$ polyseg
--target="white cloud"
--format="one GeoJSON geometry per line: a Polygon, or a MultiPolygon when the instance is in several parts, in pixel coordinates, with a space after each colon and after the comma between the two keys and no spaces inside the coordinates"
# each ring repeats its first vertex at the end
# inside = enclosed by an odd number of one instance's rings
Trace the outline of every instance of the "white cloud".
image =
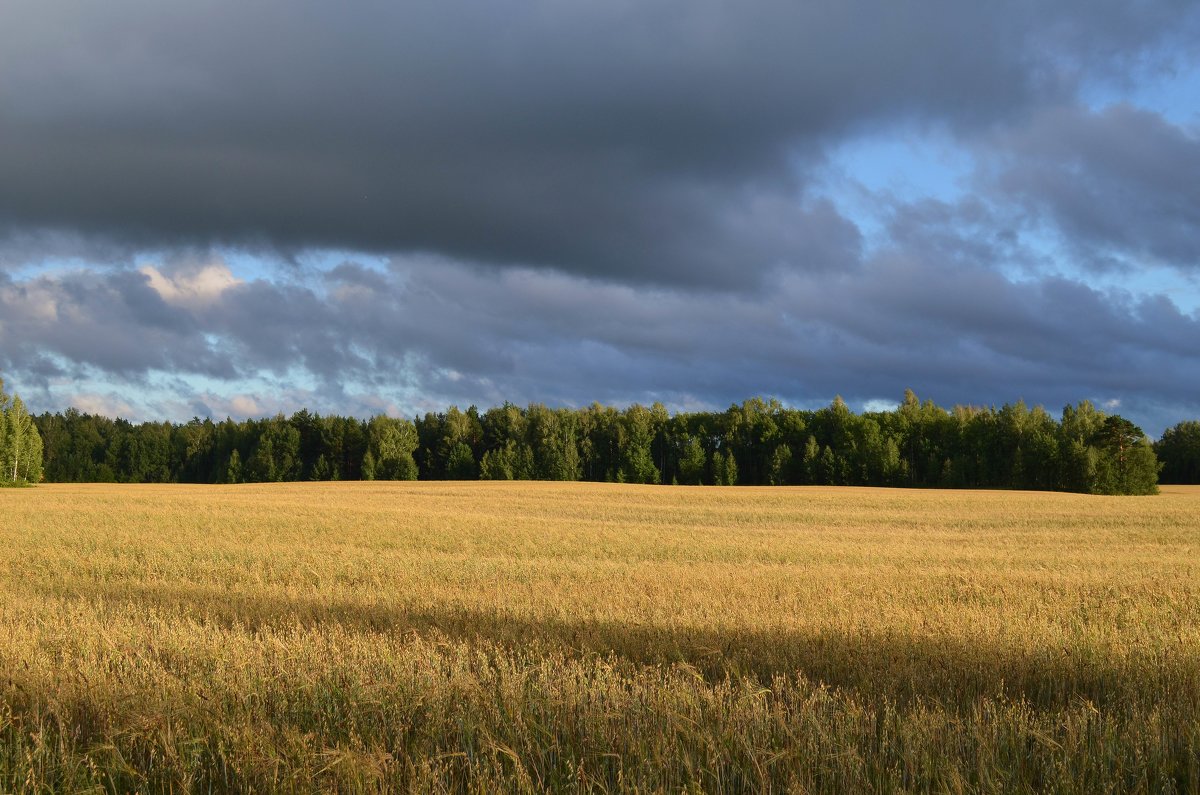
{"type": "Polygon", "coordinates": [[[256,416],[261,414],[261,410],[258,403],[254,398],[244,395],[238,395],[229,400],[229,406],[232,413],[237,415],[252,416],[256,416]]]}
{"type": "Polygon", "coordinates": [[[138,414],[129,403],[112,395],[103,395],[95,393],[81,393],[72,395],[67,398],[66,403],[84,413],[110,417],[135,418],[138,414]]]}
{"type": "Polygon", "coordinates": [[[236,277],[225,263],[210,263],[193,270],[167,274],[152,265],[145,265],[138,270],[147,277],[149,285],[164,301],[171,305],[188,308],[201,307],[211,305],[229,289],[245,282],[236,277]]]}

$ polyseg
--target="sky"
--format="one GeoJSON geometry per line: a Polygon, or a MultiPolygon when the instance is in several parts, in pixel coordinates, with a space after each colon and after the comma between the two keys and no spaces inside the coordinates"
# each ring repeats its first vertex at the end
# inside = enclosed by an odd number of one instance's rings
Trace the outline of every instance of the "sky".
{"type": "Polygon", "coordinates": [[[1150,434],[1200,414],[1200,47],[1200,3],[1145,0],[979,3],[883,0],[719,2],[711,0],[317,2],[313,0],[71,1],[7,0],[0,10],[0,377],[36,411],[75,408],[135,420],[259,416],[307,408],[322,413],[411,415],[452,405],[664,403],[673,410],[719,409],[757,394],[812,409],[840,395],[855,409],[893,406],[908,388],[941,404],[997,405],[1022,399],[1053,411],[1085,399],[1135,420],[1150,434]]]}

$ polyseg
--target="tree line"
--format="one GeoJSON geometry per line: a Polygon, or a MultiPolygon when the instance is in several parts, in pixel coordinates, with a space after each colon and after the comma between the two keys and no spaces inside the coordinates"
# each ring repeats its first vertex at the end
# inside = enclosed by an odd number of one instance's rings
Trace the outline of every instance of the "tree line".
{"type": "Polygon", "coordinates": [[[1157,455],[1162,463],[1160,482],[1166,484],[1200,484],[1200,421],[1184,421],[1165,431],[1162,437],[1154,446],[1157,455]]]}
{"type": "Polygon", "coordinates": [[[16,395],[10,396],[5,393],[3,380],[0,378],[0,486],[17,485],[39,482],[42,478],[43,446],[34,421],[20,397],[16,395]]]}
{"type": "MultiPolygon", "coordinates": [[[[45,448],[45,479],[51,481],[230,483],[303,480],[532,479],[728,485],[842,485],[1059,490],[1105,494],[1146,494],[1156,492],[1160,465],[1154,447],[1137,426],[1118,415],[1108,415],[1087,401],[1065,408],[1059,418],[1020,402],[999,407],[940,407],[908,391],[896,410],[853,413],[840,397],[820,410],[788,409],[775,400],[751,399],[720,412],[669,412],[660,404],[618,408],[596,404],[576,409],[506,404],[483,411],[454,407],[415,418],[322,416],[306,411],[260,419],[139,424],[71,411],[35,417],[45,448]]],[[[1169,457],[1177,446],[1170,431],[1158,448],[1169,457]]],[[[1169,463],[1168,472],[1188,478],[1200,473],[1169,463]]]]}

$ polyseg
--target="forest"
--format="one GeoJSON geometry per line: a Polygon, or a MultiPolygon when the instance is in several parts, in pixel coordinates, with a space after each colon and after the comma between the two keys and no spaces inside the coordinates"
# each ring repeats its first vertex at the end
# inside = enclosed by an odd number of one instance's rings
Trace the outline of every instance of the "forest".
{"type": "Polygon", "coordinates": [[[1064,408],[1060,418],[1018,402],[997,407],[956,406],[947,410],[908,391],[896,410],[854,413],[840,397],[819,411],[788,408],[777,401],[754,398],[720,412],[668,412],[664,405],[615,407],[596,404],[576,409],[506,404],[485,410],[454,408],[416,418],[323,416],[303,410],[292,415],[243,420],[132,423],[68,410],[33,418],[44,445],[45,481],[228,483],[315,480],[412,480],[419,479],[574,480],[693,485],[836,485],[1053,490],[1103,494],[1155,494],[1161,466],[1164,482],[1195,482],[1200,475],[1200,423],[1180,423],[1155,446],[1131,421],[1102,411],[1086,401],[1064,408]]]}

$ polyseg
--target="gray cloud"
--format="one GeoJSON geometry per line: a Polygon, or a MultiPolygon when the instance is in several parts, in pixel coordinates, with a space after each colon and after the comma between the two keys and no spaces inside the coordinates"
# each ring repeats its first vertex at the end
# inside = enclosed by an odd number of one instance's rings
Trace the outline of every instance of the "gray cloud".
{"type": "Polygon", "coordinates": [[[1200,11],[1193,2],[906,3],[860,0],[836,4],[768,2],[736,6],[714,0],[496,5],[462,3],[408,4],[206,0],[185,5],[132,1],[51,4],[15,0],[0,27],[0,370],[41,407],[126,407],[147,417],[267,413],[304,407],[337,412],[413,411],[459,403],[663,400],[675,406],[718,406],[762,392],[800,403],[897,397],[907,385],[944,403],[1026,399],[1054,409],[1084,397],[1116,402],[1151,431],[1200,410],[1200,319],[1161,295],[1094,289],[1071,266],[1136,268],[1143,260],[1191,270],[1200,259],[1200,199],[1190,165],[1200,161],[1196,133],[1131,105],[1085,110],[1079,86],[1164,67],[1200,34],[1200,11]],[[896,127],[935,129],[979,161],[970,196],[954,200],[866,194],[881,231],[823,196],[819,176],[840,143],[896,127]],[[252,251],[298,267],[226,266],[220,250],[252,251]],[[1046,230],[1061,235],[1077,262],[1056,263],[1035,238],[1046,230]],[[384,255],[375,261],[353,253],[338,267],[306,262],[306,254],[333,249],[384,255]]]}
{"type": "Polygon", "coordinates": [[[138,247],[225,244],[271,245],[287,252],[317,246],[379,251],[432,251],[459,260],[543,267],[612,279],[725,286],[753,281],[773,266],[838,270],[853,260],[857,233],[827,205],[795,206],[804,184],[795,181],[830,138],[904,118],[930,118],[957,128],[986,125],[1039,103],[1069,96],[1080,74],[1116,69],[1179,28],[1191,5],[1183,2],[1010,4],[848,2],[835,4],[680,2],[518,4],[242,3],[220,0],[181,5],[128,0],[50,4],[21,0],[7,6],[0,46],[0,230],[57,229],[138,247]]]}
{"type": "Polygon", "coordinates": [[[143,274],[135,271],[120,270],[99,274],[80,270],[60,277],[38,277],[0,282],[0,364],[15,368],[29,367],[47,375],[63,373],[63,366],[49,363],[48,355],[55,355],[69,366],[89,366],[122,378],[133,378],[151,370],[178,370],[225,378],[235,375],[235,368],[205,338],[194,317],[172,310],[147,284],[143,274]]]}
{"type": "Polygon", "coordinates": [[[543,401],[562,404],[660,399],[676,406],[718,405],[763,392],[800,404],[827,401],[835,390],[853,402],[897,396],[906,385],[944,402],[984,403],[1021,398],[1056,409],[1081,398],[1118,401],[1153,432],[1178,419],[1163,412],[1191,405],[1200,390],[1200,354],[1190,342],[1200,337],[1200,317],[1183,313],[1165,297],[1140,298],[1104,292],[1058,277],[1015,283],[990,268],[893,248],[861,261],[854,274],[792,274],[776,276],[762,296],[635,286],[527,269],[501,271],[428,258],[397,259],[385,273],[349,262],[305,284],[226,281],[220,263],[153,273],[123,270],[100,276],[83,272],[10,280],[0,287],[0,367],[31,379],[47,357],[133,384],[169,373],[231,383],[240,378],[268,378],[269,393],[236,397],[180,382],[168,391],[181,405],[158,410],[250,413],[302,405],[334,411],[415,410],[449,404],[543,401]],[[317,386],[299,393],[291,380],[298,370],[317,386]],[[23,346],[18,330],[39,342],[23,346]]]}
{"type": "Polygon", "coordinates": [[[1163,119],[1159,114],[1120,104],[1097,113],[1072,106],[1050,109],[1038,114],[1031,122],[1012,129],[993,142],[998,172],[994,178],[995,187],[1024,205],[1032,215],[1047,215],[1073,247],[1080,251],[1079,261],[1094,268],[1129,267],[1155,260],[1190,269],[1200,266],[1200,136],[1163,119]]]}

